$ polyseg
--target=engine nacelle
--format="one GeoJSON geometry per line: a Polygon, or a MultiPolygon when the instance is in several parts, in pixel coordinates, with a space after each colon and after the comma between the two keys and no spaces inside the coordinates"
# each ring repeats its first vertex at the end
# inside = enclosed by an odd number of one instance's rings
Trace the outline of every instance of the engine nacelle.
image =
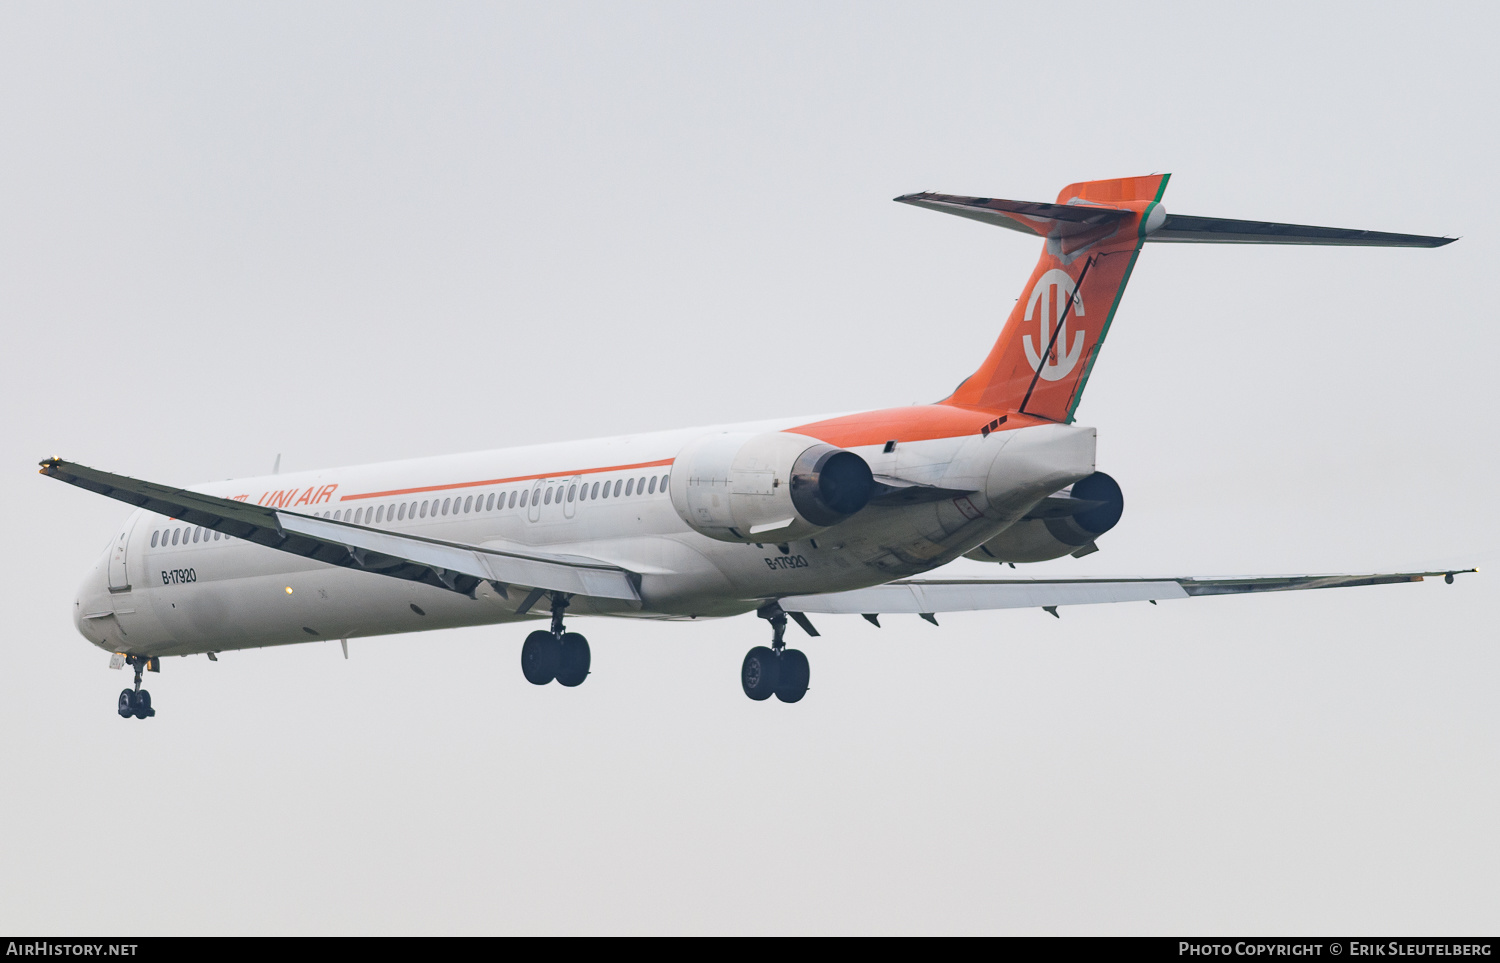
{"type": "Polygon", "coordinates": [[[1116,525],[1123,513],[1123,495],[1117,482],[1106,473],[1096,472],[1048,498],[1028,515],[965,556],[973,560],[996,562],[1038,562],[1078,553],[1116,525]]]}
{"type": "Polygon", "coordinates": [[[675,510],[693,530],[716,539],[735,542],[782,542],[814,535],[862,510],[869,501],[875,486],[869,465],[859,455],[789,431],[758,433],[724,433],[705,436],[688,444],[676,457],[671,474],[670,497],[675,510]]]}

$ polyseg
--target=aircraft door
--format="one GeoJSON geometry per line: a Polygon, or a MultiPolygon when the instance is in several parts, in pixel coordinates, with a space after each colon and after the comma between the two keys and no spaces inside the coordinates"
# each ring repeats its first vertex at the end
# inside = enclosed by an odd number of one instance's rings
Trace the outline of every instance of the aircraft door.
{"type": "Polygon", "coordinates": [[[126,522],[111,549],[108,567],[108,586],[110,592],[123,592],[132,589],[128,578],[127,551],[131,534],[140,516],[135,514],[126,522]]]}
{"type": "Polygon", "coordinates": [[[530,500],[527,510],[529,521],[536,522],[540,520],[542,507],[541,498],[545,483],[543,480],[536,480],[530,494],[530,500]]]}
{"type": "Polygon", "coordinates": [[[570,519],[574,517],[579,499],[576,494],[572,497],[567,497],[567,492],[576,492],[577,488],[581,482],[581,475],[576,475],[566,481],[564,488],[564,495],[563,512],[565,518],[570,519]]]}

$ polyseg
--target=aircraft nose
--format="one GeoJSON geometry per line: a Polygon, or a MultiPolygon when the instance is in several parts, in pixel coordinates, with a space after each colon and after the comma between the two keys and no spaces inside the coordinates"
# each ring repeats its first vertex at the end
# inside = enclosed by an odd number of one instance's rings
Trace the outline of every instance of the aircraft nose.
{"type": "Polygon", "coordinates": [[[107,558],[103,558],[92,567],[78,587],[73,615],[74,625],[79,634],[95,645],[105,645],[105,639],[100,627],[105,615],[113,611],[108,590],[106,568],[107,558]]]}

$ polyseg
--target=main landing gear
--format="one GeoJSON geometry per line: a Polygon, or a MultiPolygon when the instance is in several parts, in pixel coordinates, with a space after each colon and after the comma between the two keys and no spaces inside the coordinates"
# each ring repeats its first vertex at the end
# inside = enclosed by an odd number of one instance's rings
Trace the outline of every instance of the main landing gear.
{"type": "Polygon", "coordinates": [[[159,673],[159,660],[142,656],[126,655],[125,662],[134,668],[134,689],[127,688],[121,691],[118,701],[117,711],[122,718],[133,718],[144,719],[155,715],[155,711],[151,704],[150,692],[141,688],[143,671],[148,670],[159,673]]]}
{"type": "Polygon", "coordinates": [[[809,685],[810,671],[809,661],[803,651],[787,648],[783,639],[787,623],[787,614],[775,603],[756,612],[760,617],[769,620],[774,631],[771,647],[759,646],[751,649],[742,663],[741,678],[743,691],[751,700],[764,701],[774,694],[781,702],[792,703],[800,701],[805,695],[809,685]]]}
{"type": "Polygon", "coordinates": [[[565,687],[575,687],[581,684],[589,673],[591,661],[590,647],[582,634],[564,631],[563,618],[569,603],[567,595],[560,593],[552,593],[552,621],[550,630],[533,631],[524,642],[521,657],[523,674],[528,681],[535,685],[545,685],[555,680],[565,687]]]}

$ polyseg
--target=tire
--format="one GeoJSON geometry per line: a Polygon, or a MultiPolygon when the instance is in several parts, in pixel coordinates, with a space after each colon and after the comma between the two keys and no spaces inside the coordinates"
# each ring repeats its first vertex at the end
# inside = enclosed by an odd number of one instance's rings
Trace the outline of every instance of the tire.
{"type": "Polygon", "coordinates": [[[770,647],[758,646],[748,652],[742,664],[741,679],[743,691],[752,700],[763,701],[771,697],[775,690],[779,675],[779,661],[770,647]]]}
{"type": "Polygon", "coordinates": [[[785,649],[782,653],[778,679],[775,694],[778,699],[785,703],[796,703],[806,695],[810,677],[810,667],[807,657],[801,650],[785,649]]]}
{"type": "Polygon", "coordinates": [[[136,693],[134,713],[136,718],[144,719],[155,715],[154,710],[151,705],[151,697],[147,690],[143,689],[136,693]]]}
{"type": "Polygon", "coordinates": [[[117,707],[119,715],[123,718],[131,718],[135,713],[135,697],[133,689],[123,689],[120,694],[117,707]]]}
{"type": "Polygon", "coordinates": [[[521,657],[523,673],[527,681],[535,685],[545,685],[553,681],[558,671],[560,646],[557,639],[550,632],[538,630],[531,633],[524,642],[521,657]]]}
{"type": "Polygon", "coordinates": [[[591,659],[590,647],[585,637],[577,633],[566,633],[560,638],[558,667],[556,673],[556,682],[566,687],[575,687],[581,684],[589,674],[591,659]]]}

